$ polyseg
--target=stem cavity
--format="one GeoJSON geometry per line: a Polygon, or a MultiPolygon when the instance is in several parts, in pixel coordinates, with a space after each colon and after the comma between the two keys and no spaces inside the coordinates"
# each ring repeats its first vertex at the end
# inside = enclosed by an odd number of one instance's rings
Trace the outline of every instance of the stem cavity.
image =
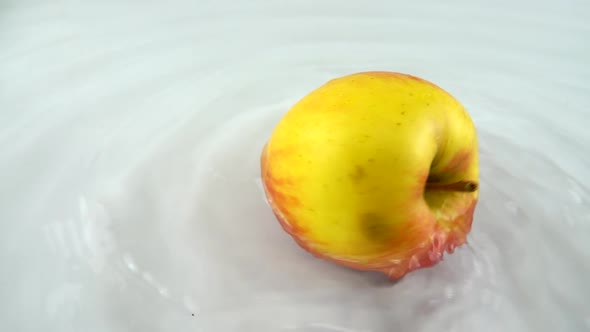
{"type": "Polygon", "coordinates": [[[448,184],[427,182],[426,185],[426,189],[437,190],[451,191],[464,192],[473,192],[477,191],[478,187],[478,183],[474,181],[461,181],[457,182],[448,184]]]}

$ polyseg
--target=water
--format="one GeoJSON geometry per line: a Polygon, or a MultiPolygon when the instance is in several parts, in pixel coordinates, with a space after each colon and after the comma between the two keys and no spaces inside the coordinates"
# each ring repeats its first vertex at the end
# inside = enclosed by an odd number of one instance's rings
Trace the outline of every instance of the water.
{"type": "Polygon", "coordinates": [[[82,2],[66,0],[56,2],[28,1],[0,2],[0,193],[1,331],[343,331],[590,331],[590,135],[588,131],[590,6],[584,1],[538,1],[502,2],[466,1],[410,3],[406,1],[343,2],[339,1],[172,1],[160,2],[118,1],[82,2]],[[470,111],[480,135],[481,197],[468,243],[433,268],[416,271],[393,285],[377,275],[351,271],[314,259],[299,249],[280,228],[264,202],[259,175],[259,151],[278,120],[295,101],[331,78],[363,70],[388,70],[409,73],[434,81],[457,97],[470,111]]]}

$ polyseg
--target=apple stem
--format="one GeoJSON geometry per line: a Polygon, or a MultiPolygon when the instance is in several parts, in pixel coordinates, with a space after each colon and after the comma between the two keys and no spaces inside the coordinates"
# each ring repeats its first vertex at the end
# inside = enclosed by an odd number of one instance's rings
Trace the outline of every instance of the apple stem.
{"type": "Polygon", "coordinates": [[[471,181],[461,181],[457,182],[448,184],[436,183],[426,182],[426,189],[437,190],[453,191],[466,192],[475,192],[478,188],[477,182],[471,181]]]}

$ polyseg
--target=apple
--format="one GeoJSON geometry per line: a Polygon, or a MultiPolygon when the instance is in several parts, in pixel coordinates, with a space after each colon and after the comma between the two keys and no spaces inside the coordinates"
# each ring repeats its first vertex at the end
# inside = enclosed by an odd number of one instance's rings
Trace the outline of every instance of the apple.
{"type": "Polygon", "coordinates": [[[391,72],[361,72],[333,79],[305,96],[292,107],[277,124],[261,154],[261,175],[267,200],[282,228],[304,249],[317,257],[357,270],[382,272],[392,279],[399,279],[414,270],[432,266],[442,260],[444,252],[452,253],[456,247],[464,244],[472,225],[473,214],[478,200],[478,144],[475,126],[463,106],[451,95],[431,82],[406,74],[391,72]]]}

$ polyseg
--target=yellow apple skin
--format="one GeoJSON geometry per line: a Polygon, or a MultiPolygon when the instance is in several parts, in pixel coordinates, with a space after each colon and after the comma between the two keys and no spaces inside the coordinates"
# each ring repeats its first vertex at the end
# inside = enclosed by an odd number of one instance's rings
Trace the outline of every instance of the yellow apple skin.
{"type": "Polygon", "coordinates": [[[478,198],[478,146],[475,126],[463,106],[447,92],[428,81],[409,75],[391,72],[361,72],[331,80],[309,94],[293,106],[279,122],[264,148],[261,158],[261,174],[268,202],[281,225],[301,247],[318,257],[358,270],[379,271],[396,280],[413,270],[434,265],[442,259],[444,251],[452,253],[455,247],[464,244],[471,229],[473,215],[478,198]]]}

